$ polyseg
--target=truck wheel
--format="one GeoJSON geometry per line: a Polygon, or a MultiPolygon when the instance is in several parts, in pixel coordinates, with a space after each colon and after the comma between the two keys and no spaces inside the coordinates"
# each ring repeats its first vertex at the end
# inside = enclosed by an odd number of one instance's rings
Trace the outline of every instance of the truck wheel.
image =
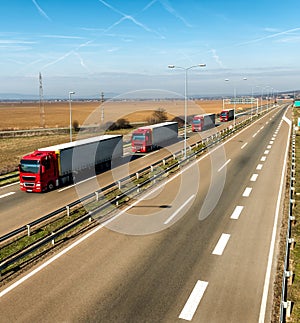
{"type": "Polygon", "coordinates": [[[54,183],[53,182],[49,182],[47,187],[48,191],[52,191],[54,188],[54,183]]]}

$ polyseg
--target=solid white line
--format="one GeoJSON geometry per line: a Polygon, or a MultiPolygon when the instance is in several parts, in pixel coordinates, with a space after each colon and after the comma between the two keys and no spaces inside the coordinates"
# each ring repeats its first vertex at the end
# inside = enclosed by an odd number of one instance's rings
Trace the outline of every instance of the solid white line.
{"type": "Polygon", "coordinates": [[[236,220],[238,219],[244,207],[245,206],[236,206],[236,207],[230,218],[236,220]]]}
{"type": "Polygon", "coordinates": [[[16,182],[9,184],[6,185],[1,187],[0,190],[4,189],[11,186],[18,185],[20,184],[19,180],[18,182],[16,182]]]}
{"type": "Polygon", "coordinates": [[[179,316],[180,319],[191,321],[198,306],[201,300],[208,285],[208,282],[198,280],[184,307],[179,316]]]}
{"type": "Polygon", "coordinates": [[[267,157],[266,156],[262,156],[260,161],[264,162],[265,160],[266,162],[267,157]]]}
{"type": "MultiPolygon", "coordinates": [[[[268,262],[266,272],[264,284],[263,293],[260,310],[259,323],[264,323],[265,321],[266,308],[270,281],[272,266],[274,252],[277,232],[277,227],[278,221],[281,205],[281,201],[285,180],[286,169],[287,163],[290,140],[291,122],[286,121],[287,118],[284,115],[285,119],[284,120],[288,123],[289,127],[288,139],[286,144],[286,148],[284,161],[282,169],[280,185],[278,194],[275,214],[273,226],[270,246],[268,258],[268,262]]],[[[286,110],[285,114],[288,112],[286,110]]]]}
{"type": "Polygon", "coordinates": [[[4,198],[11,195],[15,194],[17,192],[10,192],[2,195],[0,195],[0,199],[3,198],[4,198]]]}
{"type": "Polygon", "coordinates": [[[218,171],[219,172],[230,163],[231,159],[228,159],[224,164],[224,165],[219,168],[218,171]]]}
{"type": "Polygon", "coordinates": [[[241,146],[241,149],[244,149],[247,145],[248,143],[247,142],[245,143],[241,146]]]}
{"type": "Polygon", "coordinates": [[[230,234],[225,234],[223,233],[220,238],[215,248],[212,253],[212,254],[217,255],[222,255],[227,244],[230,237],[230,234]]]}
{"type": "Polygon", "coordinates": [[[168,224],[183,208],[195,197],[195,194],[193,194],[185,203],[181,205],[181,207],[176,210],[177,211],[165,221],[164,224],[168,224]]]}
{"type": "Polygon", "coordinates": [[[258,174],[253,174],[250,179],[250,181],[255,182],[257,179],[258,178],[258,174]]]}
{"type": "Polygon", "coordinates": [[[251,193],[252,189],[253,188],[247,187],[244,192],[242,196],[245,197],[249,197],[251,193]]]}
{"type": "Polygon", "coordinates": [[[263,164],[258,164],[256,168],[256,170],[261,170],[263,166],[263,164]]]}
{"type": "Polygon", "coordinates": [[[58,192],[62,192],[75,186],[83,183],[93,179],[97,177],[95,176],[97,175],[93,176],[79,182],[77,182],[74,184],[70,185],[58,190],[58,192]]]}

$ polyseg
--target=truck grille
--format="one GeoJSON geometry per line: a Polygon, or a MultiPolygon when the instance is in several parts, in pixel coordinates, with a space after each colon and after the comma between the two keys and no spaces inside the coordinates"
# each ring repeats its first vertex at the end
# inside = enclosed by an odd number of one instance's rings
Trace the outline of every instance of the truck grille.
{"type": "Polygon", "coordinates": [[[22,176],[23,181],[35,181],[35,177],[33,176],[22,176]]]}

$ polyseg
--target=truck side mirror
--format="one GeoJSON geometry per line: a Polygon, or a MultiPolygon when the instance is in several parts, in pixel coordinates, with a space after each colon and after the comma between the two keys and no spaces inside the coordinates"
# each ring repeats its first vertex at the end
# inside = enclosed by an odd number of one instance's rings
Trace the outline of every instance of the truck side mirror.
{"type": "Polygon", "coordinates": [[[41,168],[41,173],[44,174],[45,172],[45,166],[42,165],[41,168]]]}

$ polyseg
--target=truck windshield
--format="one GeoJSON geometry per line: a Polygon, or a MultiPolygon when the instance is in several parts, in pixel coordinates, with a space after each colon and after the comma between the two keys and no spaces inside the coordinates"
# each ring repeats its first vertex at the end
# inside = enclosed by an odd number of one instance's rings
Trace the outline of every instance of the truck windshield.
{"type": "Polygon", "coordinates": [[[145,135],[143,134],[133,134],[132,136],[132,140],[137,141],[135,140],[141,141],[145,141],[145,135]]]}
{"type": "Polygon", "coordinates": [[[200,119],[193,119],[192,123],[193,121],[193,124],[200,124],[200,119]]]}
{"type": "Polygon", "coordinates": [[[20,171],[26,173],[30,173],[37,174],[39,171],[39,161],[35,160],[21,160],[20,165],[20,171]]]}
{"type": "Polygon", "coordinates": [[[222,111],[221,116],[227,116],[227,112],[223,112],[222,111]]]}

